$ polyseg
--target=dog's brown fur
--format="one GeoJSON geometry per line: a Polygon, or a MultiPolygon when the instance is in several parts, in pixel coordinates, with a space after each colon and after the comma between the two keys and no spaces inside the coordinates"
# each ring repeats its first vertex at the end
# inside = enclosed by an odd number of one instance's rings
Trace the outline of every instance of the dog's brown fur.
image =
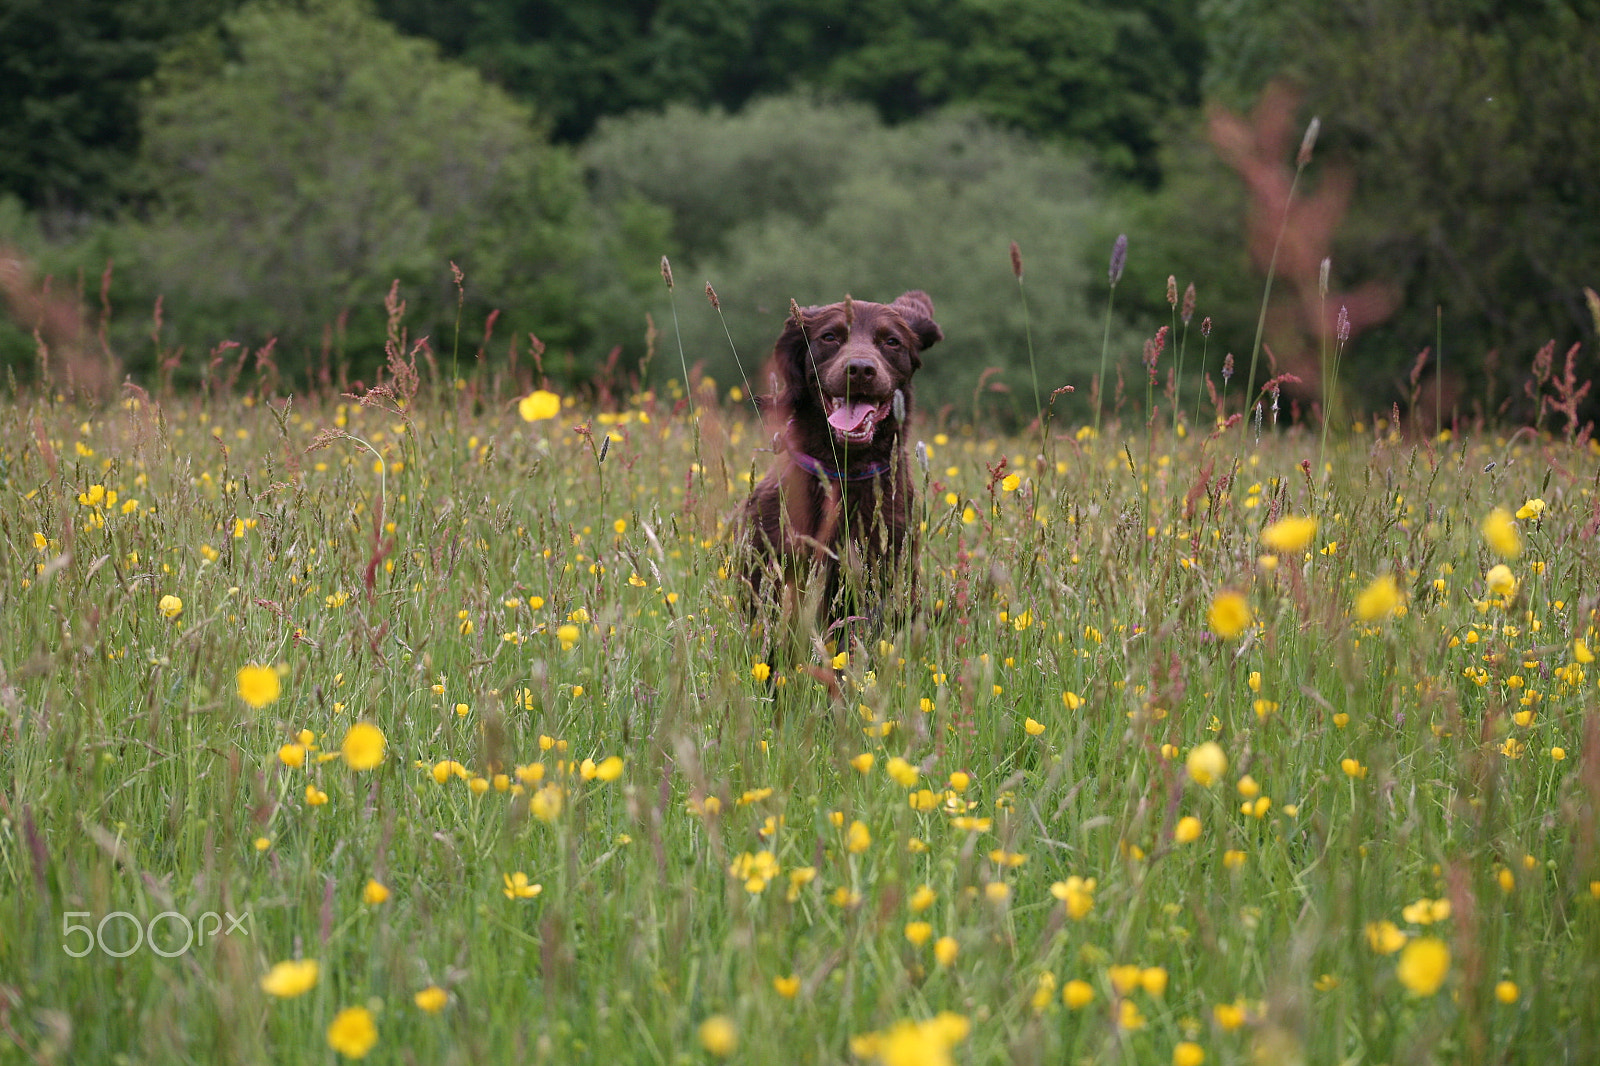
{"type": "Polygon", "coordinates": [[[765,584],[777,578],[791,592],[813,572],[824,580],[821,599],[824,611],[839,612],[848,606],[863,614],[875,607],[844,594],[848,591],[882,592],[900,563],[914,562],[913,491],[904,427],[912,412],[911,376],[921,364],[921,353],[943,338],[927,294],[910,290],[888,305],[850,299],[820,307],[794,308],[774,348],[771,367],[776,389],[767,406],[779,458],[746,503],[741,521],[759,558],[747,577],[758,599],[765,584]],[[841,579],[841,565],[862,575],[859,589],[841,579]]]}

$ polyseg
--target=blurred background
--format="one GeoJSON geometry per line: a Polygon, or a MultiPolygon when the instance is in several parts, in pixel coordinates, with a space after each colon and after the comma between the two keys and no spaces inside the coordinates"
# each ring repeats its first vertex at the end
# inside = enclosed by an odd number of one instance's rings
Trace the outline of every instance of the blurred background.
{"type": "Polygon", "coordinates": [[[1265,337],[1277,369],[1303,377],[1292,403],[1317,404],[1320,366],[1344,306],[1351,325],[1339,378],[1361,410],[1443,403],[1444,417],[1490,415],[1530,402],[1523,388],[1538,349],[1554,340],[1556,365],[1575,342],[1580,378],[1592,369],[1597,312],[1584,295],[1600,278],[1600,0],[656,0],[3,0],[0,20],[0,360],[17,383],[47,375],[104,390],[121,381],[195,383],[215,361],[271,365],[280,388],[373,379],[383,364],[390,289],[440,364],[530,364],[536,346],[552,384],[579,388],[607,364],[626,377],[654,350],[652,374],[677,369],[677,344],[723,388],[753,386],[788,306],[928,290],[947,335],[918,380],[925,407],[1020,423],[1034,414],[1022,298],[1007,249],[1017,241],[1041,387],[1078,386],[1069,413],[1081,417],[1105,336],[1111,246],[1125,232],[1129,249],[1110,321],[1110,355],[1142,404],[1141,343],[1160,325],[1175,326],[1160,373],[1183,345],[1186,407],[1230,353],[1248,362],[1273,249],[1278,267],[1265,337]],[[1321,124],[1309,164],[1296,168],[1308,122],[1321,124]],[[662,283],[660,256],[671,257],[676,290],[662,283]],[[1181,295],[1194,285],[1193,319],[1185,327],[1181,295]]]}

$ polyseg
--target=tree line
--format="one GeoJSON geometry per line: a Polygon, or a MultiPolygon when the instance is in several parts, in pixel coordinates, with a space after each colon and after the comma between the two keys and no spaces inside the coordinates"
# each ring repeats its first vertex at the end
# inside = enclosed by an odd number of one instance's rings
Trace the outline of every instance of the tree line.
{"type": "MultiPolygon", "coordinates": [[[[0,357],[23,376],[52,342],[43,293],[75,300],[89,328],[110,309],[105,341],[134,373],[172,364],[191,375],[223,340],[262,348],[291,376],[335,365],[360,376],[381,363],[392,283],[435,351],[501,359],[513,345],[545,347],[548,369],[582,378],[619,348],[637,359],[675,309],[685,345],[723,381],[753,366],[786,303],[912,285],[933,289],[971,344],[933,383],[945,403],[1017,406],[1005,391],[1028,358],[1021,299],[1031,300],[1036,348],[1052,379],[1078,381],[1098,359],[1106,254],[1119,231],[1130,236],[1114,341],[1132,369],[1138,335],[1169,319],[1166,277],[1196,285],[1214,379],[1225,351],[1248,352],[1261,296],[1260,235],[1288,210],[1302,261],[1330,260],[1324,304],[1346,297],[1362,311],[1344,364],[1363,389],[1404,396],[1418,351],[1443,347],[1447,380],[1524,366],[1544,340],[1592,341],[1596,327],[1582,294],[1597,283],[1600,134],[1600,0],[1372,5],[1353,0],[625,0],[147,0],[10,0],[0,21],[0,149],[0,241],[32,270],[5,275],[11,322],[0,328],[0,357]],[[717,285],[724,308],[672,306],[656,271],[661,253],[717,285]],[[1271,199],[1313,114],[1322,132],[1290,203],[1271,199]],[[1020,297],[1005,252],[1015,238],[1028,266],[1020,297]]],[[[1317,353],[1337,307],[1318,308],[1304,263],[1270,316],[1268,346],[1288,363],[1317,353]]]]}

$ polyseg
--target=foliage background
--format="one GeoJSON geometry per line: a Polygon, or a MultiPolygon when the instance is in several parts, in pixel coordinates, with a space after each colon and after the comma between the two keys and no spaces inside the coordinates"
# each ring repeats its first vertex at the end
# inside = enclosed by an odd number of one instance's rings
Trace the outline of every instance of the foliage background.
{"type": "MultiPolygon", "coordinates": [[[[35,372],[39,346],[84,348],[140,378],[164,360],[191,379],[220,342],[264,346],[291,380],[329,370],[368,378],[382,362],[383,300],[393,282],[436,356],[478,355],[491,312],[501,312],[483,357],[501,361],[540,338],[556,376],[582,380],[613,355],[633,367],[672,312],[655,272],[661,254],[716,282],[736,348],[758,364],[790,296],[806,303],[917,286],[933,292],[952,340],[944,361],[929,366],[928,397],[965,407],[981,370],[999,367],[998,411],[1013,407],[1029,361],[1005,245],[1022,242],[1045,383],[1077,382],[1098,362],[1106,254],[1117,232],[1130,235],[1129,272],[1118,293],[1112,359],[1132,373],[1139,335],[1170,319],[1165,278],[1197,284],[1198,314],[1214,320],[1207,371],[1252,345],[1265,257],[1248,246],[1252,197],[1207,137],[1218,108],[1249,116],[1276,84],[1292,86],[1295,131],[1317,114],[1324,129],[1300,196],[1349,178],[1349,197],[1327,221],[1335,291],[1383,284],[1399,299],[1391,315],[1356,335],[1344,363],[1364,402],[1406,397],[1417,351],[1442,342],[1451,384],[1499,376],[1499,395],[1516,395],[1526,361],[1542,343],[1593,341],[1595,325],[1583,299],[1600,258],[1594,174],[1600,166],[1600,45],[1594,0],[1409,4],[1240,0],[961,0],[955,3],[525,2],[518,0],[146,0],[17,0],[0,13],[0,92],[18,103],[0,116],[0,242],[10,251],[0,357],[22,379],[35,372]],[[75,301],[76,326],[51,323],[43,307],[75,301]]],[[[722,325],[679,290],[678,318],[687,352],[721,379],[734,372],[722,325]]],[[[1316,359],[1316,333],[1275,312],[1266,339],[1285,359],[1316,359]]]]}

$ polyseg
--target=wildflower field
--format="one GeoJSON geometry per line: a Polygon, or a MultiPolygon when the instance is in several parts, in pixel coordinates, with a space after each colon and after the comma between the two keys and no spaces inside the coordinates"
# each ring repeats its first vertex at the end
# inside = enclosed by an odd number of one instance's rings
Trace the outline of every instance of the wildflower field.
{"type": "Polygon", "coordinates": [[[26,395],[0,405],[0,1060],[61,1063],[380,1062],[1258,1063],[1593,1062],[1600,1058],[1600,676],[1597,448],[1558,428],[1426,430],[1366,414],[1322,441],[1317,427],[1198,429],[1111,413],[1097,435],[1082,400],[1058,400],[1050,433],[1008,439],[925,412],[917,423],[922,608],[907,621],[797,650],[751,626],[729,521],[767,461],[767,432],[715,386],[579,400],[487,382],[412,396],[129,395],[103,408],[26,395]]]}

